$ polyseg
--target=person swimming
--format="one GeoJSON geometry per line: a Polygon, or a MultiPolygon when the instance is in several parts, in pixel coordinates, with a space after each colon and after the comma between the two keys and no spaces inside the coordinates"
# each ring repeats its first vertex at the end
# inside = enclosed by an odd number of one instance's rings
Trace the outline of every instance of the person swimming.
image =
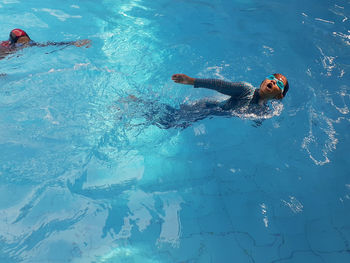
{"type": "Polygon", "coordinates": [[[63,42],[56,42],[38,43],[32,40],[29,36],[24,30],[16,28],[11,31],[9,35],[9,40],[0,42],[0,59],[2,59],[9,55],[14,53],[21,49],[28,47],[35,46],[43,47],[48,46],[65,46],[74,45],[78,47],[80,47],[84,46],[89,47],[91,42],[91,41],[87,39],[75,41],[63,42]]]}
{"type": "MultiPolygon", "coordinates": [[[[235,116],[252,119],[255,123],[255,127],[261,125],[262,121],[275,115],[269,106],[267,101],[274,100],[280,100],[285,97],[289,89],[289,84],[287,79],[283,74],[276,73],[268,76],[262,81],[259,88],[255,88],[254,86],[246,82],[231,82],[215,79],[198,79],[192,78],[184,74],[174,74],[171,79],[176,83],[192,85],[196,88],[205,88],[215,90],[225,95],[231,96],[227,99],[222,101],[215,100],[211,98],[207,98],[191,103],[182,104],[177,108],[155,101],[144,100],[131,95],[129,96],[127,101],[123,100],[123,103],[127,102],[127,110],[133,117],[137,116],[146,120],[146,124],[155,125],[162,129],[177,128],[186,128],[190,126],[195,122],[202,120],[208,117],[220,116],[225,117],[230,117],[235,116]],[[132,102],[136,104],[131,106],[132,102]]],[[[119,118],[125,117],[125,112],[121,111],[122,116],[119,118]]]]}
{"type": "Polygon", "coordinates": [[[242,108],[252,106],[260,106],[265,107],[268,101],[273,99],[280,100],[285,97],[289,89],[289,84],[287,78],[283,75],[279,73],[275,73],[268,76],[262,81],[258,89],[254,88],[250,83],[244,82],[231,82],[215,79],[196,79],[183,74],[174,74],[171,79],[176,83],[192,85],[196,88],[205,88],[215,90],[223,94],[231,97],[221,105],[222,108],[227,110],[239,107],[242,108]]]}
{"type": "Polygon", "coordinates": [[[156,119],[156,124],[162,128],[179,127],[186,128],[194,122],[212,116],[224,116],[228,117],[235,116],[248,117],[253,118],[257,125],[261,125],[262,120],[268,118],[272,117],[271,110],[268,104],[269,100],[280,100],[285,97],[289,89],[289,84],[287,78],[283,75],[279,73],[275,73],[268,76],[262,81],[259,88],[256,88],[248,82],[232,82],[215,79],[196,79],[183,74],[174,74],[171,79],[176,83],[192,85],[196,88],[203,88],[215,90],[224,95],[230,96],[228,99],[221,101],[210,99],[203,99],[191,104],[184,104],[180,105],[180,109],[172,109],[169,112],[169,107],[165,107],[167,112],[166,117],[156,119]]]}

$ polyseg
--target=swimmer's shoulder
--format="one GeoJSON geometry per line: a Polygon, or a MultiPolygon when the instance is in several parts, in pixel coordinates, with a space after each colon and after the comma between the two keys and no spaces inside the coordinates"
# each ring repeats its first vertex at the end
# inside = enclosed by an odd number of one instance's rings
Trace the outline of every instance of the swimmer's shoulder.
{"type": "Polygon", "coordinates": [[[257,88],[250,83],[245,81],[244,81],[242,82],[241,82],[243,86],[250,90],[251,91],[253,91],[253,93],[256,89],[257,88]]]}

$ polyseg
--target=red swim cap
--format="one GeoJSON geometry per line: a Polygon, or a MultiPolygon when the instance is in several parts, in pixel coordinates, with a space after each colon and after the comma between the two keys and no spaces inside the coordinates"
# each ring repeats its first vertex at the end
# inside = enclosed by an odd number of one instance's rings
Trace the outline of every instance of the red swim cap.
{"type": "Polygon", "coordinates": [[[24,31],[20,29],[13,29],[10,33],[10,39],[8,39],[12,42],[10,43],[16,43],[19,38],[23,36],[25,36],[29,38],[28,34],[24,31]]]}

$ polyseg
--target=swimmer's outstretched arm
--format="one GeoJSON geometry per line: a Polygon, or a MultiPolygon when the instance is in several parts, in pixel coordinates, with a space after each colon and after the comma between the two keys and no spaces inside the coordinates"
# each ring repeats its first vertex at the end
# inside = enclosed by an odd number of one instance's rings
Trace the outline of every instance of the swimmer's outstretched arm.
{"type": "Polygon", "coordinates": [[[41,47],[52,46],[66,46],[73,45],[79,47],[83,47],[84,45],[87,49],[88,48],[91,46],[91,40],[87,39],[83,39],[83,40],[72,41],[60,42],[51,42],[41,43],[33,42],[28,45],[33,46],[37,46],[41,47]]]}
{"type": "Polygon", "coordinates": [[[194,85],[195,79],[184,74],[175,74],[172,76],[172,80],[176,83],[191,85],[194,85]]]}
{"type": "Polygon", "coordinates": [[[252,89],[255,89],[250,84],[243,82],[231,82],[215,79],[196,79],[188,76],[184,74],[175,74],[172,76],[172,80],[177,83],[183,84],[194,85],[195,88],[203,88],[212,89],[217,91],[225,95],[232,96],[238,96],[242,95],[242,93],[247,92],[248,92],[252,89]]]}

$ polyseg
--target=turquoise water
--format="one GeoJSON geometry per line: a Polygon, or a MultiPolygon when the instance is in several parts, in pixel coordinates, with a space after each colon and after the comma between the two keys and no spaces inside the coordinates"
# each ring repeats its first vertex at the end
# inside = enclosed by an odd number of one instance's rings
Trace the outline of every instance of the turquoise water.
{"type": "Polygon", "coordinates": [[[65,47],[27,48],[0,61],[0,73],[7,74],[0,81],[0,262],[131,262],[135,263],[172,262],[262,262],[331,262],[350,263],[350,198],[349,153],[350,60],[349,1],[263,1],[245,0],[223,1],[144,1],[140,0],[88,1],[38,1],[0,0],[0,39],[6,40],[11,29],[18,27],[24,29],[37,42],[92,39],[91,48],[65,47]],[[218,78],[233,81],[247,81],[258,87],[264,76],[276,72],[286,74],[291,87],[282,104],[273,103],[274,114],[260,125],[256,125],[254,116],[214,117],[195,122],[186,129],[162,129],[143,118],[143,113],[150,109],[128,100],[129,95],[174,107],[206,97],[223,98],[218,93],[173,83],[170,78],[173,73],[184,73],[194,77],[218,78]]]}

